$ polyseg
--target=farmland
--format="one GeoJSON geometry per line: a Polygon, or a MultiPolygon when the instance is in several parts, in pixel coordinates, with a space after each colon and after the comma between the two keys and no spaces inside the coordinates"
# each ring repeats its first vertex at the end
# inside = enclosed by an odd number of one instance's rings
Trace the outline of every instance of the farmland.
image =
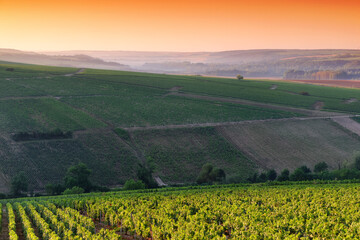
{"type": "Polygon", "coordinates": [[[10,236],[20,234],[22,230],[15,227],[22,222],[25,234],[32,239],[76,239],[120,239],[262,239],[359,239],[359,212],[357,206],[359,202],[359,183],[348,184],[286,185],[282,186],[238,185],[193,189],[186,188],[180,189],[168,189],[151,192],[128,192],[101,194],[92,194],[70,197],[37,198],[11,201],[3,204],[4,213],[3,220],[3,232],[10,233],[10,236]]]}
{"type": "Polygon", "coordinates": [[[18,171],[24,171],[33,190],[43,190],[47,183],[59,183],[70,166],[83,161],[92,171],[91,178],[95,185],[120,186],[128,179],[136,178],[137,167],[151,159],[155,166],[155,174],[168,184],[193,183],[203,164],[210,163],[225,170],[228,177],[243,181],[254,172],[274,168],[279,170],[284,161],[294,165],[288,168],[293,169],[302,164],[315,165],[318,154],[328,162],[330,169],[338,168],[337,162],[344,163],[359,146],[359,139],[347,130],[327,119],[337,115],[351,116],[360,113],[360,102],[353,100],[359,98],[359,90],[327,87],[275,81],[226,79],[196,76],[184,76],[87,69],[62,68],[10,63],[0,63],[0,148],[1,173],[0,192],[7,192],[12,178],[18,171]],[[50,132],[56,129],[71,132],[73,137],[65,139],[43,139],[15,142],[12,135],[23,132],[50,132]],[[294,157],[285,157],[285,152],[273,155],[256,143],[256,138],[273,139],[272,148],[276,149],[285,144],[301,147],[301,152],[317,151],[312,154],[289,155],[294,157]],[[275,137],[277,132],[283,133],[282,128],[289,130],[293,135],[275,137]],[[124,135],[114,133],[116,129],[129,131],[124,135]],[[313,110],[318,102],[320,107],[313,110]],[[305,133],[314,133],[305,137],[305,133]],[[314,148],[313,142],[319,143],[314,148]],[[250,153],[255,150],[258,155],[250,153]]]}

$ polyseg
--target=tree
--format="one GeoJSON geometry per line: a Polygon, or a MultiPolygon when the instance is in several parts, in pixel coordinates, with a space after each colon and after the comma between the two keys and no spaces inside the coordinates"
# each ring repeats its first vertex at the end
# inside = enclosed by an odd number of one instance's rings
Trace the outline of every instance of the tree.
{"type": "Polygon", "coordinates": [[[53,184],[49,183],[51,184],[47,184],[45,187],[47,195],[59,195],[63,193],[65,189],[63,185],[61,184],[53,184]]]}
{"type": "Polygon", "coordinates": [[[221,182],[225,180],[226,176],[224,170],[217,168],[215,168],[211,165],[213,164],[206,163],[208,164],[204,164],[202,168],[196,181],[199,184],[210,183],[210,184],[214,182],[221,182]]]}
{"type": "Polygon", "coordinates": [[[11,192],[13,195],[14,196],[20,196],[22,192],[26,192],[28,189],[28,181],[26,177],[24,172],[22,171],[16,175],[16,176],[12,178],[11,185],[11,192]]]}
{"type": "Polygon", "coordinates": [[[270,169],[272,170],[267,171],[266,175],[268,180],[270,181],[274,181],[277,177],[277,174],[275,170],[274,169],[270,169]]]}
{"type": "Polygon", "coordinates": [[[320,173],[326,171],[328,169],[328,165],[324,162],[319,162],[321,163],[317,163],[314,167],[314,172],[316,173],[320,173]]]}
{"type": "Polygon", "coordinates": [[[281,173],[278,178],[278,181],[287,181],[291,178],[289,178],[290,174],[290,172],[288,169],[284,169],[281,173]]]}
{"type": "Polygon", "coordinates": [[[354,160],[354,165],[355,169],[360,170],[360,152],[356,152],[358,153],[355,153],[353,158],[354,160]]]}
{"type": "Polygon", "coordinates": [[[311,180],[311,171],[308,167],[304,166],[302,166],[298,168],[290,175],[290,180],[293,181],[300,181],[311,180]]]}
{"type": "Polygon", "coordinates": [[[258,182],[266,182],[268,180],[267,177],[266,173],[261,173],[258,178],[257,181],[258,182]]]}
{"type": "Polygon", "coordinates": [[[86,192],[90,192],[92,185],[89,179],[90,173],[91,175],[91,171],[84,163],[80,163],[77,165],[73,166],[68,169],[66,175],[64,179],[65,183],[65,187],[70,189],[76,186],[77,187],[83,188],[86,192]]]}
{"type": "Polygon", "coordinates": [[[245,78],[243,76],[239,74],[238,76],[237,74],[237,79],[239,80],[243,80],[245,78]]]}
{"type": "Polygon", "coordinates": [[[148,159],[148,166],[143,165],[139,163],[137,174],[138,179],[142,181],[148,189],[149,188],[157,188],[158,186],[156,182],[154,180],[152,175],[154,170],[154,167],[152,163],[151,159],[148,159]]]}

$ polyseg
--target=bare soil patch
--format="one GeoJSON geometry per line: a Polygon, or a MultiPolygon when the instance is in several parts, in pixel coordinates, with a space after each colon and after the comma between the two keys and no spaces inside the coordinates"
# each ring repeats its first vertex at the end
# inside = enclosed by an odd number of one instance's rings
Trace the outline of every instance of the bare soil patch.
{"type": "Polygon", "coordinates": [[[312,108],[315,110],[321,110],[324,106],[324,102],[320,101],[318,101],[316,102],[312,105],[312,108]]]}
{"type": "Polygon", "coordinates": [[[182,86],[174,86],[174,87],[169,90],[169,91],[174,92],[176,92],[183,88],[182,86]]]}
{"type": "Polygon", "coordinates": [[[354,98],[352,98],[345,100],[344,103],[349,104],[356,102],[358,102],[358,99],[354,98]]]}
{"type": "Polygon", "coordinates": [[[348,117],[341,117],[337,118],[333,118],[332,120],[337,123],[343,127],[360,136],[360,123],[348,117]]]}
{"type": "MultiPolygon", "coordinates": [[[[359,139],[354,137],[350,134],[328,120],[291,120],[280,122],[260,122],[249,124],[242,124],[217,127],[219,133],[237,148],[257,164],[258,167],[263,170],[274,169],[279,173],[286,168],[292,171],[296,168],[305,165],[312,169],[314,165],[321,161],[325,161],[330,167],[330,169],[336,169],[347,161],[351,156],[353,152],[359,149],[360,145],[359,139]]],[[[359,135],[360,133],[360,123],[359,125],[359,135]]]]}

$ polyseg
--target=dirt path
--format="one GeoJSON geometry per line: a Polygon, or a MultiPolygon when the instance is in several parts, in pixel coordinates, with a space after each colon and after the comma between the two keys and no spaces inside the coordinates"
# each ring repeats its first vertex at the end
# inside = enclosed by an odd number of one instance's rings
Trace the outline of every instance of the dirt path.
{"type": "Polygon", "coordinates": [[[303,117],[285,118],[275,119],[253,120],[249,120],[234,122],[226,122],[204,123],[187,124],[173,125],[154,126],[142,127],[136,127],[122,128],[124,129],[131,132],[131,131],[144,130],[156,130],[169,129],[186,128],[207,127],[225,126],[241,124],[247,124],[265,122],[271,122],[292,121],[300,120],[304,121],[306,120],[327,119],[332,119],[357,117],[360,116],[360,115],[340,115],[338,116],[330,116],[308,117],[303,117]]]}
{"type": "Polygon", "coordinates": [[[64,76],[69,77],[73,76],[77,74],[83,73],[85,70],[86,69],[82,68],[77,71],[76,72],[63,75],[64,76]]]}
{"type": "Polygon", "coordinates": [[[8,217],[7,212],[5,207],[3,207],[2,212],[2,220],[0,232],[1,232],[0,236],[0,240],[5,240],[9,239],[8,221],[8,217]]]}
{"type": "Polygon", "coordinates": [[[26,238],[24,234],[22,226],[20,216],[15,212],[17,211],[14,211],[16,222],[16,233],[18,236],[18,240],[26,240],[26,238]]]}
{"type": "Polygon", "coordinates": [[[169,94],[172,95],[179,96],[183,97],[201,99],[213,101],[227,102],[231,103],[247,105],[252,106],[265,108],[285,111],[298,113],[303,114],[314,117],[335,116],[341,115],[341,114],[333,112],[318,111],[314,110],[303,109],[285,106],[275,105],[274,104],[262,103],[248,100],[238,99],[234,99],[221,97],[217,97],[200,95],[184,93],[183,93],[174,92],[169,94]]]}
{"type": "Polygon", "coordinates": [[[337,118],[332,118],[333,121],[337,123],[343,127],[360,136],[360,123],[354,120],[349,117],[339,117],[337,118]]]}

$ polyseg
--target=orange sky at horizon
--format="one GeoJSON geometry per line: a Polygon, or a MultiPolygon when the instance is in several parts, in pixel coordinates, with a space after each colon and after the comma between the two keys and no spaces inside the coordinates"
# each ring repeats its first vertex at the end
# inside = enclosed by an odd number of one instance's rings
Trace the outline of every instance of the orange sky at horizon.
{"type": "Polygon", "coordinates": [[[215,51],[244,49],[360,49],[360,0],[221,0],[102,0],[0,0],[0,48],[10,48],[35,51],[68,50],[123,50],[146,51],[215,51]]]}

